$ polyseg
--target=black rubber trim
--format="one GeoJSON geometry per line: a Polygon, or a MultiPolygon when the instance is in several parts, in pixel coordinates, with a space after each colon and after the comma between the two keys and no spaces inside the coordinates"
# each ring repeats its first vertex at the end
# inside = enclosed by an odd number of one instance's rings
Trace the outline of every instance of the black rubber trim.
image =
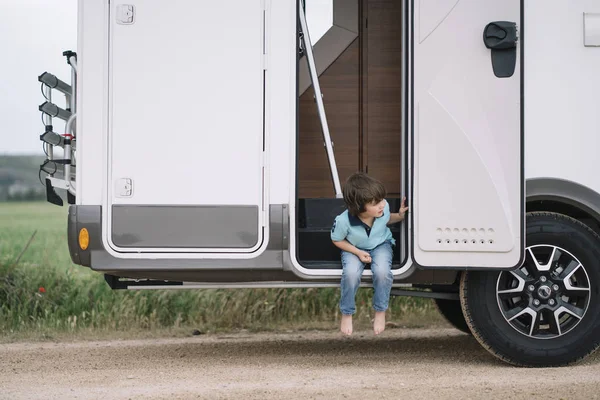
{"type": "Polygon", "coordinates": [[[50,203],[59,206],[63,206],[63,201],[61,197],[57,194],[49,178],[46,178],[45,182],[46,196],[46,200],[50,203]]]}
{"type": "Polygon", "coordinates": [[[118,276],[108,274],[104,274],[105,280],[111,289],[115,290],[119,290],[128,289],[131,287],[148,286],[183,286],[183,282],[175,281],[170,281],[147,279],[138,279],[121,281],[122,278],[118,276]]]}
{"type": "MultiPolygon", "coordinates": [[[[404,167],[401,172],[401,179],[404,183],[404,192],[409,203],[413,195],[408,195],[410,189],[408,171],[409,171],[408,152],[408,140],[405,139],[401,154],[404,159],[402,162],[404,167]]],[[[406,49],[409,49],[408,44],[409,37],[408,33],[408,17],[409,13],[408,4],[405,4],[404,11],[404,15],[402,15],[402,28],[404,36],[402,46],[402,57],[406,59],[404,73],[408,74],[409,69],[408,62],[409,54],[406,49]]],[[[401,78],[401,84],[406,92],[404,104],[401,104],[401,113],[404,112],[404,117],[405,125],[401,131],[402,138],[408,139],[408,133],[406,127],[406,122],[409,116],[408,97],[408,83],[407,74],[401,78]]],[[[400,263],[403,267],[408,263],[410,250],[409,245],[409,219],[405,216],[402,225],[403,233],[402,231],[405,252],[401,256],[400,263]]],[[[412,212],[412,207],[409,207],[408,214],[412,212]]],[[[402,195],[399,203],[402,204],[402,195]]]]}
{"type": "Polygon", "coordinates": [[[67,229],[68,247],[71,259],[73,263],[78,265],[82,265],[80,254],[80,249],[78,245],[78,235],[77,222],[76,207],[69,206],[67,229]]]}

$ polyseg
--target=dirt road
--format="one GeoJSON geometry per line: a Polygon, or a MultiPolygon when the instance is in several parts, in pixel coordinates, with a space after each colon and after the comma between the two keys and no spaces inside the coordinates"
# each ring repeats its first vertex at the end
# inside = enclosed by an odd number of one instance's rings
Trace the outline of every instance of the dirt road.
{"type": "Polygon", "coordinates": [[[0,345],[0,399],[185,399],[189,398],[242,399],[362,399],[366,398],[415,399],[459,398],[464,399],[502,398],[507,399],[600,399],[600,355],[596,354],[583,363],[574,367],[550,369],[522,369],[507,366],[491,356],[470,337],[452,329],[387,329],[383,337],[374,338],[368,331],[358,331],[352,339],[341,338],[336,332],[309,332],[278,334],[258,334],[206,335],[181,339],[167,339],[57,343],[20,343],[0,345]]]}

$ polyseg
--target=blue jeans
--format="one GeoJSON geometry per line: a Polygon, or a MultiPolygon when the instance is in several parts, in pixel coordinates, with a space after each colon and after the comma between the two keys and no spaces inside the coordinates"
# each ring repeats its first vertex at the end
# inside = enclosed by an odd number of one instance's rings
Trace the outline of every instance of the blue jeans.
{"type": "MultiPolygon", "coordinates": [[[[370,255],[372,260],[371,265],[371,269],[373,276],[373,285],[374,289],[373,304],[374,310],[379,312],[387,310],[389,302],[390,293],[393,281],[393,276],[391,270],[393,254],[393,248],[391,242],[387,241],[371,250],[366,250],[370,255]]],[[[361,281],[361,278],[365,265],[356,255],[342,250],[341,255],[342,265],[343,269],[341,281],[341,292],[340,309],[343,315],[351,315],[355,313],[355,297],[361,281]]]]}

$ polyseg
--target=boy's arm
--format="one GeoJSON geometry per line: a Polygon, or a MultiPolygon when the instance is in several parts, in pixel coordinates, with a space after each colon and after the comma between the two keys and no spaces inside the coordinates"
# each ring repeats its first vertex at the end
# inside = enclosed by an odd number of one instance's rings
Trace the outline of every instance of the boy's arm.
{"type": "Polygon", "coordinates": [[[408,207],[406,207],[405,202],[406,198],[404,198],[400,207],[400,209],[398,213],[390,213],[390,219],[387,224],[388,225],[394,224],[404,220],[405,214],[408,209],[408,207]]]}
{"type": "Polygon", "coordinates": [[[389,222],[386,224],[389,225],[394,224],[399,222],[403,220],[404,218],[404,214],[398,213],[391,213],[389,222]]]}
{"type": "Polygon", "coordinates": [[[370,258],[369,254],[359,249],[350,243],[346,238],[349,232],[349,228],[346,222],[339,215],[334,222],[331,232],[331,239],[334,245],[340,249],[347,252],[351,253],[357,256],[362,260],[370,262],[370,258]]]}
{"type": "Polygon", "coordinates": [[[342,250],[353,254],[359,258],[361,262],[366,263],[371,263],[372,259],[369,253],[365,251],[359,249],[346,240],[336,241],[332,240],[334,245],[342,250]]]}
{"type": "Polygon", "coordinates": [[[360,251],[360,250],[346,240],[337,241],[333,240],[332,239],[333,244],[341,250],[349,252],[358,256],[360,251]]]}

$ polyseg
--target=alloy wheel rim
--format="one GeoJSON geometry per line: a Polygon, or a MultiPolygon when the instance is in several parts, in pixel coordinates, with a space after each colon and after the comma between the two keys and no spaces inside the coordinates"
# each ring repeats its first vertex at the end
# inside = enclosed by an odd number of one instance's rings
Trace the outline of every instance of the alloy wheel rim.
{"type": "Polygon", "coordinates": [[[560,247],[547,244],[526,247],[526,260],[519,269],[501,272],[498,277],[496,287],[497,302],[501,312],[506,321],[513,328],[525,336],[536,339],[553,339],[566,334],[581,322],[589,306],[591,293],[591,285],[586,269],[573,254],[560,247]]]}

